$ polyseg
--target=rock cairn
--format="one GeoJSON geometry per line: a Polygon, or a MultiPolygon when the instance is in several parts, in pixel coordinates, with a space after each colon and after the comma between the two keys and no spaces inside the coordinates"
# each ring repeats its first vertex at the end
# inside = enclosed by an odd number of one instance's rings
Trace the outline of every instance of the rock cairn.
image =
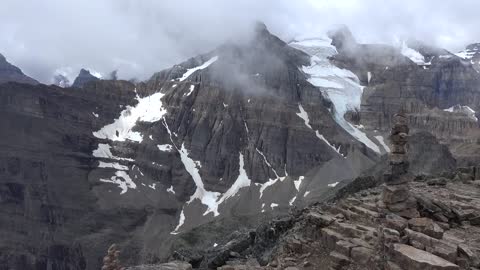
{"type": "Polygon", "coordinates": [[[408,184],[414,177],[408,172],[409,164],[406,154],[406,146],[408,139],[409,129],[406,116],[402,113],[394,114],[394,123],[391,132],[390,138],[392,149],[389,157],[389,161],[391,168],[389,172],[384,175],[385,185],[383,192],[382,200],[385,208],[390,212],[406,218],[414,218],[419,216],[417,209],[417,203],[414,197],[410,193],[408,184]]]}
{"type": "Polygon", "coordinates": [[[115,244],[112,244],[109,248],[106,255],[103,260],[103,265],[102,270],[123,270],[124,268],[120,266],[119,256],[120,252],[115,244]]]}

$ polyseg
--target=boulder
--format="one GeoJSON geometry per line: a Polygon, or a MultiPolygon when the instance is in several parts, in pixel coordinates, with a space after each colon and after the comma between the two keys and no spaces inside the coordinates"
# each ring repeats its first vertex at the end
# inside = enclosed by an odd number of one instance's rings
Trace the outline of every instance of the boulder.
{"type": "Polygon", "coordinates": [[[408,188],[408,186],[404,184],[405,185],[395,185],[391,186],[389,185],[384,187],[384,190],[382,196],[382,200],[387,204],[392,204],[402,202],[407,200],[410,195],[408,188]]]}
{"type": "Polygon", "coordinates": [[[400,265],[404,266],[405,269],[416,270],[455,270],[460,269],[459,266],[428,252],[418,249],[414,247],[402,244],[394,244],[393,255],[394,261],[400,265]]]}
{"type": "Polygon", "coordinates": [[[420,232],[437,239],[441,239],[443,235],[444,232],[442,228],[432,220],[428,218],[414,218],[408,221],[409,228],[415,231],[420,232]]]}
{"type": "Polygon", "coordinates": [[[448,180],[446,178],[440,177],[441,178],[437,178],[431,179],[427,181],[427,185],[434,186],[446,186],[448,180]]]}

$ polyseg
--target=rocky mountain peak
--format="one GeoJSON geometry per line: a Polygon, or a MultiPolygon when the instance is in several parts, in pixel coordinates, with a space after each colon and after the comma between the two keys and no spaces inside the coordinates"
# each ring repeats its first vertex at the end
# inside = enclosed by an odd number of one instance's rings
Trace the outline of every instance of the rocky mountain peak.
{"type": "Polygon", "coordinates": [[[81,88],[87,83],[92,81],[96,81],[100,79],[96,77],[91,74],[90,71],[82,68],[79,73],[79,74],[74,81],[72,85],[72,87],[81,88]]]}
{"type": "Polygon", "coordinates": [[[0,85],[1,83],[10,82],[14,82],[32,84],[37,84],[39,83],[35,80],[29,77],[22,72],[21,69],[9,63],[4,55],[0,54],[0,85]]]}

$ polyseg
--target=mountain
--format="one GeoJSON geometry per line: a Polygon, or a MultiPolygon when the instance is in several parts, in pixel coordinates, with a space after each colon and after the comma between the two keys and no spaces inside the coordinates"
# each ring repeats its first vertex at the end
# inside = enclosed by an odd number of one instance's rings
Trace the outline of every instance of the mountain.
{"type": "Polygon", "coordinates": [[[90,82],[99,80],[100,79],[96,77],[90,73],[91,72],[87,70],[82,68],[79,73],[79,74],[75,79],[72,85],[72,87],[76,88],[80,88],[84,87],[85,84],[90,82]]]}
{"type": "Polygon", "coordinates": [[[38,82],[24,74],[19,68],[9,63],[6,59],[1,53],[0,55],[0,84],[8,82],[14,82],[30,84],[38,84],[38,82]]]}
{"type": "MultiPolygon", "coordinates": [[[[459,161],[459,165],[470,165],[479,163],[478,157],[474,154],[479,148],[477,140],[479,133],[478,112],[480,108],[480,76],[471,62],[463,59],[445,50],[410,42],[403,45],[401,49],[384,45],[357,44],[353,43],[348,50],[339,49],[339,53],[331,58],[332,63],[338,66],[352,71],[360,80],[362,85],[366,86],[363,91],[360,109],[355,119],[367,134],[379,133],[384,134],[389,132],[392,115],[401,110],[407,114],[412,128],[416,131],[426,130],[432,133],[443,143],[448,145],[455,158],[459,161]]],[[[342,39],[342,34],[333,33],[333,40],[342,39]]]]}
{"type": "Polygon", "coordinates": [[[0,225],[5,241],[0,243],[0,264],[8,269],[99,269],[105,252],[113,242],[122,249],[121,261],[127,265],[164,261],[177,250],[199,247],[214,237],[226,237],[233,231],[256,226],[266,219],[288,213],[292,207],[300,207],[330,198],[338,188],[367,173],[380,173],[385,163],[385,154],[390,151],[387,140],[391,115],[401,109],[406,110],[418,134],[414,135],[434,157],[428,159],[419,151],[410,156],[419,171],[439,173],[456,165],[450,152],[464,154],[464,162],[472,161],[458,145],[473,146],[472,136],[478,131],[469,108],[478,110],[475,100],[477,91],[473,84],[479,79],[469,64],[455,55],[438,64],[433,59],[431,66],[419,65],[409,59],[397,48],[381,45],[358,44],[347,28],[322,37],[299,39],[288,44],[269,32],[265,25],[257,24],[250,41],[242,43],[226,43],[211,51],[154,74],[148,81],[138,83],[116,80],[99,80],[83,69],[74,83],[75,91],[52,86],[11,83],[0,85],[0,107],[3,117],[0,123],[0,225]],[[410,88],[420,84],[421,89],[413,89],[404,97],[402,82],[408,82],[410,88]],[[437,119],[437,125],[419,125],[422,119],[437,119]],[[427,109],[434,111],[438,118],[421,118],[427,109]],[[432,77],[437,78],[435,86],[429,84],[432,77]],[[375,90],[377,99],[370,95],[375,90]],[[440,127],[443,122],[448,132],[440,127]],[[455,90],[459,96],[450,93],[455,90]]]}

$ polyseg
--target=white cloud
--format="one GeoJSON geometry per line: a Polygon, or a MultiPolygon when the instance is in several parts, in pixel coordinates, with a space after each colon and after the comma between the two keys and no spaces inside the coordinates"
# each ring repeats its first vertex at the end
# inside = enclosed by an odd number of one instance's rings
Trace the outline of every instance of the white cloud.
{"type": "Polygon", "coordinates": [[[397,37],[405,38],[410,36],[442,46],[453,51],[459,50],[479,37],[477,13],[480,7],[480,2],[467,0],[426,1],[408,0],[399,1],[367,0],[344,0],[340,1],[304,0],[295,1],[281,0],[248,0],[238,1],[216,0],[180,0],[176,1],[136,0],[22,0],[3,0],[0,12],[0,52],[30,75],[44,82],[50,82],[55,70],[66,66],[76,71],[83,67],[90,67],[104,75],[118,68],[120,78],[128,79],[134,77],[145,79],[155,72],[198,54],[212,49],[226,40],[244,38],[248,33],[252,21],[263,20],[273,33],[287,39],[299,34],[323,32],[333,24],[347,24],[359,41],[390,43],[397,37]]]}

